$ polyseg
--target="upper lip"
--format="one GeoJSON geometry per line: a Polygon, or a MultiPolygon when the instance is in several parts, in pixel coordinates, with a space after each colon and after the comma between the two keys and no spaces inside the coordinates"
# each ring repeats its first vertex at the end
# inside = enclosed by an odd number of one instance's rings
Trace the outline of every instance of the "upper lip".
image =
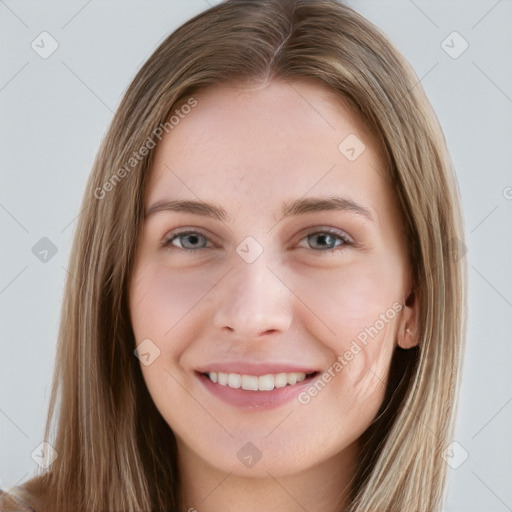
{"type": "Polygon", "coordinates": [[[247,375],[260,376],[268,374],[291,373],[300,373],[311,374],[320,370],[309,365],[269,362],[270,363],[239,362],[233,361],[225,362],[216,362],[204,365],[195,370],[200,373],[218,372],[229,373],[235,373],[243,375],[247,375]]]}

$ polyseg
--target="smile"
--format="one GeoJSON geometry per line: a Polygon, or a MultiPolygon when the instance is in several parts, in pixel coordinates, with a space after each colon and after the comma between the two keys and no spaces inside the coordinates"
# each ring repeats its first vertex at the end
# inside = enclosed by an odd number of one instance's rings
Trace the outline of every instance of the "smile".
{"type": "Polygon", "coordinates": [[[276,388],[281,388],[289,385],[292,386],[299,382],[303,381],[310,376],[305,373],[299,372],[269,374],[258,376],[234,373],[214,372],[208,372],[204,374],[209,378],[211,382],[215,383],[235,389],[240,388],[244,390],[255,391],[271,391],[276,388]]]}

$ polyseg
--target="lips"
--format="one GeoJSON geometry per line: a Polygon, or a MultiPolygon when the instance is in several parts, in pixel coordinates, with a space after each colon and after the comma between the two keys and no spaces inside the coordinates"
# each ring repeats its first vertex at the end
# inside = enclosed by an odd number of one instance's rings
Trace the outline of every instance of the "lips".
{"type": "Polygon", "coordinates": [[[303,373],[307,375],[321,370],[321,368],[315,368],[310,365],[272,362],[267,363],[261,362],[227,361],[220,361],[205,364],[195,368],[196,373],[208,374],[212,372],[245,375],[260,376],[270,374],[274,375],[282,373],[303,373]]]}
{"type": "Polygon", "coordinates": [[[224,401],[236,406],[262,410],[276,407],[292,400],[305,386],[309,386],[313,378],[319,375],[320,371],[304,365],[290,364],[279,364],[275,363],[263,364],[234,362],[230,363],[225,362],[221,363],[213,363],[205,367],[196,369],[196,373],[200,381],[210,393],[224,401]]]}

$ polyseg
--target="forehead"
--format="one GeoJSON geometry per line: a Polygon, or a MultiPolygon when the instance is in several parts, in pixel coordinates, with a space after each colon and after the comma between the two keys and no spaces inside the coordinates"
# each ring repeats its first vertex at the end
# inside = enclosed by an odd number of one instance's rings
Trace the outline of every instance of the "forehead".
{"type": "Polygon", "coordinates": [[[179,121],[157,146],[146,196],[146,203],[173,198],[189,198],[199,195],[201,199],[216,202],[239,200],[235,206],[239,210],[270,206],[310,194],[341,194],[372,203],[391,201],[390,192],[387,188],[383,160],[375,139],[362,121],[348,104],[324,86],[312,81],[290,82],[273,81],[258,85],[239,84],[221,85],[206,89],[193,96],[198,105],[179,113],[179,121]]]}

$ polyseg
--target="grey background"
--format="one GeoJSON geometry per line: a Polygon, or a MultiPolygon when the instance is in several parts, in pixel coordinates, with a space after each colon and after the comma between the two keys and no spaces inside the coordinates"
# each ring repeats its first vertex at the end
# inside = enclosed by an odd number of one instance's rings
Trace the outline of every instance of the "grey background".
{"type": "MultiPolygon", "coordinates": [[[[0,275],[1,346],[0,365],[0,486],[11,487],[31,476],[37,466],[30,454],[41,444],[48,401],[62,294],[71,243],[84,186],[100,141],[124,91],[143,62],[167,34],[190,17],[208,7],[206,0],[49,2],[0,0],[0,145],[1,178],[0,195],[1,246],[0,275]],[[59,45],[53,54],[44,60],[30,46],[43,30],[49,32],[59,45]],[[43,236],[51,240],[57,252],[43,263],[32,250],[43,236]]],[[[382,29],[411,62],[442,124],[457,173],[465,214],[470,284],[470,315],[468,325],[467,353],[455,445],[448,460],[455,469],[450,470],[447,511],[512,512],[512,343],[510,332],[512,309],[512,57],[512,1],[362,0],[348,2],[382,29]],[[452,54],[461,50],[463,41],[452,34],[456,30],[470,46],[455,60],[440,45],[450,45],[452,54]]]]}

